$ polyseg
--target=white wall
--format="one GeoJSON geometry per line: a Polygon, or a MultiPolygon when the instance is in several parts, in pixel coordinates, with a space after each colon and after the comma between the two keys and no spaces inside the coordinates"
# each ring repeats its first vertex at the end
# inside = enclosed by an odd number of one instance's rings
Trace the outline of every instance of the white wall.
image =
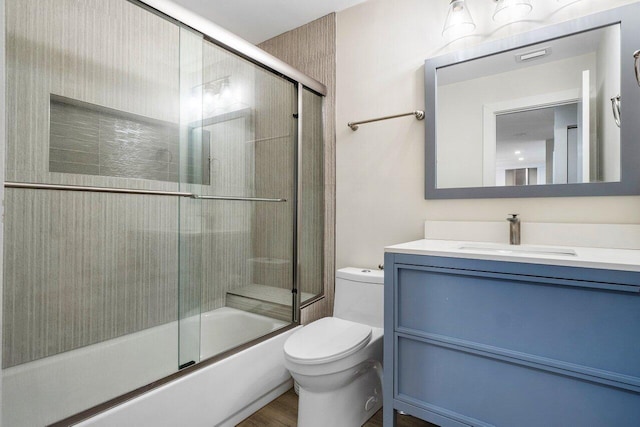
{"type": "Polygon", "coordinates": [[[424,123],[409,117],[365,125],[355,133],[346,126],[347,122],[424,108],[424,59],[454,50],[595,12],[633,2],[625,0],[600,0],[582,1],[564,6],[553,0],[536,1],[528,22],[499,27],[491,21],[493,4],[484,0],[466,0],[476,23],[478,34],[490,34],[485,37],[470,37],[447,45],[441,35],[448,2],[443,0],[370,0],[337,13],[337,189],[337,266],[375,266],[383,261],[383,246],[423,237],[423,220],[502,220],[509,213],[520,213],[525,221],[616,223],[640,223],[640,197],[503,199],[499,200],[424,200],[424,123]]]}

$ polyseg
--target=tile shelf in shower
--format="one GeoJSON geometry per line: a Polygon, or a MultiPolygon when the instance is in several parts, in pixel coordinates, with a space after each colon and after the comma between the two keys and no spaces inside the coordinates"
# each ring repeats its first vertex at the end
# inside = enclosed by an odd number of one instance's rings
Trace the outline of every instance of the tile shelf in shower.
{"type": "MultiPolygon", "coordinates": [[[[292,313],[291,311],[292,297],[291,289],[254,284],[250,284],[228,291],[226,297],[226,306],[290,322],[292,313]]],[[[312,297],[311,293],[302,292],[301,296],[303,301],[312,297]]]]}

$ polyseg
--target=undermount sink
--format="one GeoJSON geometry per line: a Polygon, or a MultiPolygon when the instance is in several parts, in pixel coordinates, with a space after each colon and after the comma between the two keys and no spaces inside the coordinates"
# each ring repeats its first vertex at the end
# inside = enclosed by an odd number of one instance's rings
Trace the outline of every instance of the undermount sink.
{"type": "Polygon", "coordinates": [[[537,246],[493,244],[483,243],[466,243],[457,248],[461,250],[465,250],[486,251],[504,254],[522,254],[545,255],[576,256],[575,250],[566,248],[551,247],[537,246]]]}

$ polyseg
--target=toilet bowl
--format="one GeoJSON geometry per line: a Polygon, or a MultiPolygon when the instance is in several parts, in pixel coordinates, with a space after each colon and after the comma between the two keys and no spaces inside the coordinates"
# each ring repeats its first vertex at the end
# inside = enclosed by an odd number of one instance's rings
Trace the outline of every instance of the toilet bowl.
{"type": "Polygon", "coordinates": [[[336,271],[336,288],[334,308],[334,316],[320,319],[304,327],[290,336],[284,344],[285,365],[299,386],[298,427],[324,427],[328,426],[357,427],[365,423],[382,405],[383,303],[383,271],[375,270],[346,268],[336,271]]]}

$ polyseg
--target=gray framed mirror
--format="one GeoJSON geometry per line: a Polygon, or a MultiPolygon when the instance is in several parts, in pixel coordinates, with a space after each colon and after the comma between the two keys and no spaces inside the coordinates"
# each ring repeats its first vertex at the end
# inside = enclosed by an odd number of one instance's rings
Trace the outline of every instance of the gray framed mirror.
{"type": "Polygon", "coordinates": [[[640,2],[429,59],[425,63],[426,120],[425,197],[429,199],[595,196],[640,194],[640,78],[634,53],[640,49],[640,2]]]}

